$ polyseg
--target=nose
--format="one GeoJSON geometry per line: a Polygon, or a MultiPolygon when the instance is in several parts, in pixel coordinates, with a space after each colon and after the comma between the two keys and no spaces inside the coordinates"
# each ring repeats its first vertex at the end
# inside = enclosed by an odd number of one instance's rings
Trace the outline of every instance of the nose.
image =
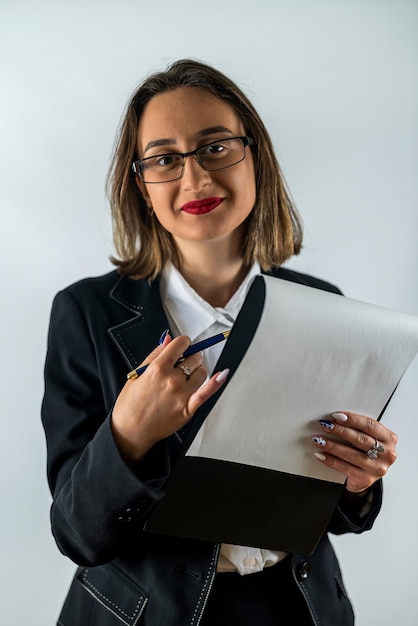
{"type": "Polygon", "coordinates": [[[198,161],[195,156],[189,155],[185,160],[182,181],[183,189],[186,191],[197,191],[211,183],[211,178],[210,173],[203,168],[198,161]]]}

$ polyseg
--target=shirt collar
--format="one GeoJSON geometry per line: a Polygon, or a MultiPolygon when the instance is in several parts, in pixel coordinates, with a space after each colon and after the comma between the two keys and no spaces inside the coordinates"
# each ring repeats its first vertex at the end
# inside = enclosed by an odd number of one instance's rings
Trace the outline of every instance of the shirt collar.
{"type": "Polygon", "coordinates": [[[218,307],[213,307],[207,302],[191,287],[173,264],[169,262],[163,270],[160,282],[160,292],[165,310],[176,326],[179,333],[189,336],[192,342],[216,322],[222,324],[227,328],[231,328],[241,308],[253,278],[260,273],[260,267],[258,263],[254,263],[238,289],[228,302],[224,308],[218,307]]]}

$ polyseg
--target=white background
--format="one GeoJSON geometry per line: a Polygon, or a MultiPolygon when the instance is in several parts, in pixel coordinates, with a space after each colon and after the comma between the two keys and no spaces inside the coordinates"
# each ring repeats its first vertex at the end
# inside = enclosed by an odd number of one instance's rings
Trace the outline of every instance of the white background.
{"type": "MultiPolygon", "coordinates": [[[[62,287],[82,277],[104,273],[112,268],[107,258],[112,251],[109,214],[103,188],[116,128],[130,92],[148,73],[179,57],[193,57],[216,66],[238,82],[251,98],[270,131],[291,190],[305,222],[305,246],[301,256],[287,265],[337,283],[347,296],[418,315],[418,213],[417,208],[418,125],[417,38],[418,4],[415,0],[213,0],[209,3],[186,0],[151,2],[124,0],[46,1],[0,0],[0,168],[1,248],[3,272],[1,303],[1,546],[0,621],[7,626],[53,626],[75,567],[57,550],[49,529],[50,496],[46,484],[44,438],[39,415],[43,388],[42,372],[52,296],[62,287]]],[[[408,370],[384,418],[386,424],[400,435],[399,458],[385,480],[385,505],[371,533],[334,539],[357,616],[357,626],[374,624],[412,626],[418,623],[416,588],[418,490],[416,486],[418,366],[417,359],[408,370]]]]}

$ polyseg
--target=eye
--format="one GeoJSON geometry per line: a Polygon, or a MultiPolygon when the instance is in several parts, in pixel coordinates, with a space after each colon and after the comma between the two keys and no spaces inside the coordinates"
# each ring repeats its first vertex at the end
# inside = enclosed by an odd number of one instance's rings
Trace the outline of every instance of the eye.
{"type": "Polygon", "coordinates": [[[207,146],[206,151],[209,154],[216,154],[222,152],[225,148],[225,146],[221,144],[209,144],[211,145],[207,146]]]}
{"type": "Polygon", "coordinates": [[[149,157],[145,159],[141,162],[141,166],[143,171],[148,170],[163,170],[161,169],[169,170],[177,167],[181,161],[181,157],[175,154],[165,154],[161,155],[157,155],[154,157],[149,157]]]}
{"type": "Polygon", "coordinates": [[[225,154],[230,148],[228,141],[218,141],[220,142],[215,142],[202,147],[199,151],[199,156],[203,158],[212,158],[221,157],[225,155],[225,154]]]}
{"type": "Polygon", "coordinates": [[[159,157],[156,157],[153,163],[156,166],[169,166],[175,164],[177,164],[179,159],[178,156],[174,155],[163,155],[159,157]]]}

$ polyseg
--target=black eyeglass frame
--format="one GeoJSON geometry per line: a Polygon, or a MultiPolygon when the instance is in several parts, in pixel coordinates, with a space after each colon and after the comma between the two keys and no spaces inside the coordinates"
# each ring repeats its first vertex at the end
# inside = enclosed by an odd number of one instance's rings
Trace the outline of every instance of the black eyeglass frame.
{"type": "Polygon", "coordinates": [[[194,156],[201,167],[206,171],[219,171],[233,166],[245,160],[245,148],[249,145],[255,145],[255,142],[253,138],[249,136],[238,136],[236,137],[229,137],[210,142],[192,151],[184,153],[166,153],[149,157],[143,159],[137,160],[132,163],[132,171],[140,177],[145,184],[159,184],[178,180],[183,177],[186,156],[194,156]],[[212,169],[205,167],[204,161],[199,157],[198,153],[209,146],[214,145],[223,141],[238,140],[242,140],[244,152],[243,157],[236,162],[226,166],[212,169]],[[166,156],[177,156],[182,158],[181,170],[180,175],[168,180],[160,181],[154,181],[150,182],[144,180],[142,172],[141,164],[145,161],[157,158],[155,157],[162,158],[166,156]]]}

